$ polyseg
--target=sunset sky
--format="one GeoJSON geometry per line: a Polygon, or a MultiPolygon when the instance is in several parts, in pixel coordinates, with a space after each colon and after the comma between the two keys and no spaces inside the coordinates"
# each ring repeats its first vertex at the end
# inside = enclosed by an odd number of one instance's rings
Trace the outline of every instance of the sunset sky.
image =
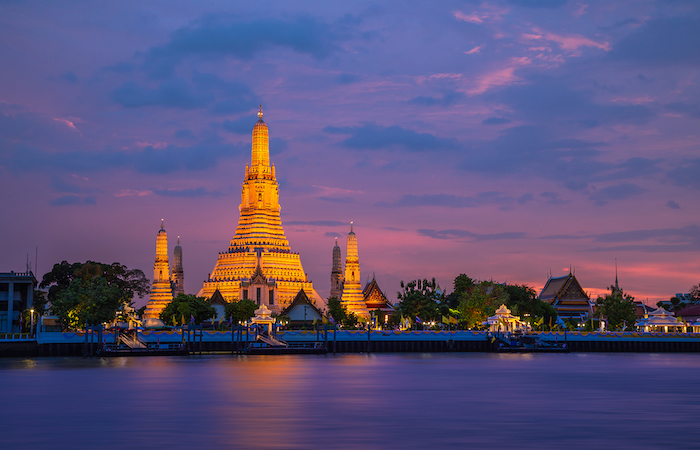
{"type": "Polygon", "coordinates": [[[0,272],[23,271],[38,247],[39,277],[61,260],[119,262],[152,276],[156,234],[164,218],[171,251],[179,234],[183,248],[186,292],[196,293],[235,232],[242,183],[258,106],[262,104],[270,134],[271,160],[276,164],[285,233],[322,298],[328,296],[334,236],[343,248],[350,221],[355,222],[363,281],[373,274],[392,301],[402,280],[433,277],[450,292],[453,278],[462,272],[476,279],[525,283],[540,290],[550,274],[561,277],[572,267],[583,287],[595,296],[614,282],[616,258],[621,286],[635,297],[653,304],[700,283],[700,4],[696,1],[614,1],[506,0],[482,2],[234,2],[228,1],[0,2],[0,145],[1,233],[0,272]]]}

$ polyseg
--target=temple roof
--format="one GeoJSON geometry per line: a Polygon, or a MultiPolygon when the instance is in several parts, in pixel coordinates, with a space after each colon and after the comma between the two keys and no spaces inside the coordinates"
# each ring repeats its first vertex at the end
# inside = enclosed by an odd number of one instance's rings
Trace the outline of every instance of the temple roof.
{"type": "Polygon", "coordinates": [[[553,304],[557,300],[561,299],[565,293],[578,291],[580,298],[588,300],[589,298],[573,274],[569,273],[568,275],[556,278],[550,277],[539,296],[539,299],[553,304]]]}
{"type": "Polygon", "coordinates": [[[209,300],[210,304],[214,305],[216,304],[221,305],[225,305],[228,303],[223,297],[219,289],[216,289],[216,290],[209,300]]]}
{"type": "Polygon", "coordinates": [[[302,288],[297,294],[292,303],[279,313],[282,315],[288,315],[289,311],[298,306],[309,306],[321,317],[323,317],[323,313],[319,310],[309,298],[302,288]]]}
{"type": "Polygon", "coordinates": [[[368,309],[380,309],[393,311],[394,309],[392,304],[388,300],[384,293],[381,291],[374,277],[371,281],[366,284],[363,290],[363,294],[364,300],[368,309]]]}

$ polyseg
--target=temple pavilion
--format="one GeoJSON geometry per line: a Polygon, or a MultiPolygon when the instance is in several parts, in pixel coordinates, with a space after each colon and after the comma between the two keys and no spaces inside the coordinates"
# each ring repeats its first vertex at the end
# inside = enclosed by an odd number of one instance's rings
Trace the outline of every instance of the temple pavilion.
{"type": "Polygon", "coordinates": [[[687,325],[681,319],[676,317],[673,314],[660,307],[656,310],[649,313],[643,318],[637,321],[636,326],[643,331],[647,332],[652,331],[672,332],[679,331],[680,327],[684,327],[687,325]]]}
{"type": "Polygon", "coordinates": [[[573,318],[583,320],[592,315],[592,304],[589,296],[584,290],[574,275],[570,272],[567,276],[553,278],[551,275],[539,296],[539,299],[548,303],[554,307],[560,317],[565,318],[573,318]]]}
{"type": "Polygon", "coordinates": [[[226,302],[248,299],[267,307],[272,313],[278,313],[292,302],[302,288],[317,307],[323,308],[325,304],[308,279],[302,266],[299,254],[292,251],[283,229],[280,216],[279,187],[276,180],[275,165],[270,163],[268,126],[263,120],[263,113],[261,107],[258,113],[259,119],[253,128],[251,165],[246,165],[241,197],[240,214],[237,229],[226,250],[219,253],[214,269],[196,295],[210,298],[218,288],[226,302]]]}

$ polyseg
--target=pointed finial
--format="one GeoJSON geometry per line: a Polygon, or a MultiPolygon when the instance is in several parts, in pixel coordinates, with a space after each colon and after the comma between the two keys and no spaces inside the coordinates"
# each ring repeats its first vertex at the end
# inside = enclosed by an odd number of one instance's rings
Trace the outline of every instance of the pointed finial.
{"type": "Polygon", "coordinates": [[[164,219],[161,219],[161,230],[164,230],[164,219]]]}
{"type": "Polygon", "coordinates": [[[261,121],[263,117],[263,112],[262,107],[260,104],[259,109],[258,116],[261,121]]]}

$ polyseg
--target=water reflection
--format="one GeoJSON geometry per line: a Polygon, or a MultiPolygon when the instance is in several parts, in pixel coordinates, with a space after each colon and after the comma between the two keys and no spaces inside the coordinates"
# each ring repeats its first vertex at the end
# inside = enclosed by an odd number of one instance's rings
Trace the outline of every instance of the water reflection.
{"type": "Polygon", "coordinates": [[[37,448],[150,447],[232,446],[242,448],[430,448],[574,447],[695,448],[693,433],[700,402],[696,387],[700,356],[693,354],[572,354],[564,355],[431,354],[246,357],[217,356],[91,359],[73,358],[1,359],[0,369],[6,409],[0,441],[4,448],[29,447],[37,448]]]}

